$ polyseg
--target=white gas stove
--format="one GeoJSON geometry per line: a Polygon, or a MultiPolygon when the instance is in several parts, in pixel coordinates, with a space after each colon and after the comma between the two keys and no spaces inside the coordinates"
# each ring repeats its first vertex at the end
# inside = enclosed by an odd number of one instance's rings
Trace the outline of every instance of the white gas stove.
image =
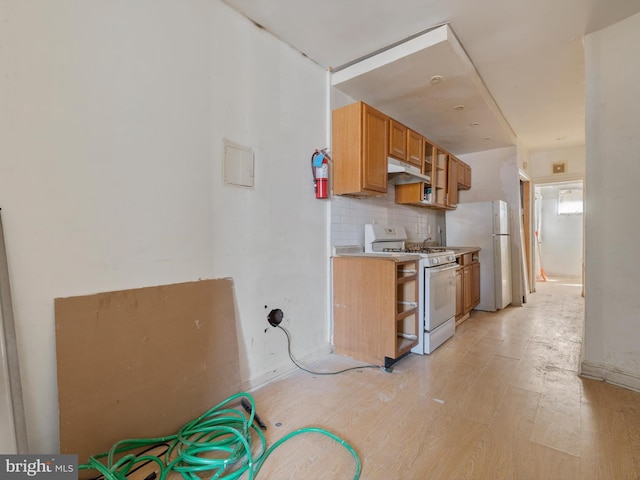
{"type": "Polygon", "coordinates": [[[429,260],[425,264],[426,267],[434,267],[455,262],[455,253],[443,247],[439,247],[425,246],[420,243],[411,243],[407,242],[408,237],[406,233],[406,229],[402,226],[383,225],[375,224],[365,224],[365,252],[381,254],[386,253],[394,253],[417,254],[429,260]]]}
{"type": "Polygon", "coordinates": [[[443,247],[426,247],[419,243],[409,243],[405,227],[394,225],[366,224],[364,230],[365,238],[364,253],[385,254],[413,254],[420,255],[419,294],[419,325],[423,333],[419,338],[419,343],[411,352],[421,354],[430,354],[454,334],[455,328],[456,283],[455,272],[458,266],[455,260],[455,253],[443,247]]]}

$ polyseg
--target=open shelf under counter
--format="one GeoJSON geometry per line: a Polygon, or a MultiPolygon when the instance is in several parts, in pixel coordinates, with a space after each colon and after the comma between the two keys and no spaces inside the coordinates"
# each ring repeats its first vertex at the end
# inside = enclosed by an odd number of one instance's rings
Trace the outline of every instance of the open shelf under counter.
{"type": "Polygon", "coordinates": [[[333,309],[334,323],[333,340],[335,353],[346,355],[358,360],[380,365],[389,366],[411,350],[418,342],[419,326],[418,293],[419,256],[413,255],[359,254],[333,257],[333,309]]]}

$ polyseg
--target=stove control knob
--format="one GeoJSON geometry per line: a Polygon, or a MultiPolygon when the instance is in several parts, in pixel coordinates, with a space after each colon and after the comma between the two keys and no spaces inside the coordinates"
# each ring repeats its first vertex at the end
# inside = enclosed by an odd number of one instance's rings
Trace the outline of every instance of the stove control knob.
{"type": "Polygon", "coordinates": [[[436,258],[433,258],[432,260],[432,264],[437,265],[439,262],[440,261],[436,258]]]}

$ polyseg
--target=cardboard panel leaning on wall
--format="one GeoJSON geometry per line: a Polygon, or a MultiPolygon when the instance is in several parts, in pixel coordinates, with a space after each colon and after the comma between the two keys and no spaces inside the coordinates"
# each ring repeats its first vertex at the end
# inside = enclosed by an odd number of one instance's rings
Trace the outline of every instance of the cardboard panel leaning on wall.
{"type": "Polygon", "coordinates": [[[240,383],[238,349],[233,281],[227,278],[103,293],[93,295],[55,299],[60,431],[60,451],[64,454],[79,454],[79,463],[85,463],[88,457],[108,450],[116,440],[155,437],[176,433],[183,424],[200,415],[238,391],[240,383]]]}

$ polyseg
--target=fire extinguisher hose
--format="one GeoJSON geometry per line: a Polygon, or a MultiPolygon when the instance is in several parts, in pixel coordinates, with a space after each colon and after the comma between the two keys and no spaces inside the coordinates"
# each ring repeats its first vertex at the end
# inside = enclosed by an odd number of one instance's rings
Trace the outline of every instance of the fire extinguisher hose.
{"type": "Polygon", "coordinates": [[[315,166],[314,164],[315,158],[320,152],[317,150],[312,154],[311,159],[311,170],[314,182],[315,183],[317,179],[316,177],[315,166]]]}

